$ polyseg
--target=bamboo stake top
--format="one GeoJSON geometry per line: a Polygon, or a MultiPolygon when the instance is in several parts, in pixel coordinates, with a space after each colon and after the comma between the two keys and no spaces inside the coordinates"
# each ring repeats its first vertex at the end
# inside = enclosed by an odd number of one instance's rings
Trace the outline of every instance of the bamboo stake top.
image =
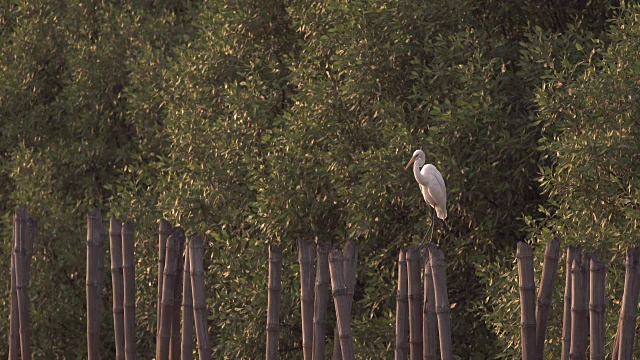
{"type": "Polygon", "coordinates": [[[517,253],[516,257],[519,258],[533,258],[533,251],[530,245],[527,244],[521,241],[517,243],[517,253]]]}
{"type": "Polygon", "coordinates": [[[282,261],[282,245],[280,244],[276,245],[274,244],[270,244],[269,247],[269,257],[268,261],[270,262],[277,263],[281,263],[282,261]]]}
{"type": "Polygon", "coordinates": [[[122,226],[121,221],[116,218],[113,214],[110,218],[110,225],[109,234],[112,235],[121,235],[122,226]]]}
{"type": "Polygon", "coordinates": [[[132,222],[131,221],[127,221],[123,224],[122,229],[122,233],[128,235],[134,234],[134,226],[132,222]]]}
{"type": "Polygon", "coordinates": [[[159,230],[160,234],[166,235],[170,235],[172,233],[172,229],[171,224],[170,222],[164,219],[159,220],[160,224],[159,225],[159,230]]]}

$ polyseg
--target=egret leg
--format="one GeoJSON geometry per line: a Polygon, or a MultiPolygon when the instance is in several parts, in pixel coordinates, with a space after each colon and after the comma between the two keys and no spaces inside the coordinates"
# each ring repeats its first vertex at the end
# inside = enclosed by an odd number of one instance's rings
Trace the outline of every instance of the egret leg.
{"type": "Polygon", "coordinates": [[[425,234],[425,235],[419,246],[422,246],[424,243],[427,237],[427,235],[430,235],[428,243],[430,244],[433,231],[433,229],[435,222],[435,209],[432,209],[433,213],[432,211],[431,223],[429,227],[429,228],[425,234]]]}

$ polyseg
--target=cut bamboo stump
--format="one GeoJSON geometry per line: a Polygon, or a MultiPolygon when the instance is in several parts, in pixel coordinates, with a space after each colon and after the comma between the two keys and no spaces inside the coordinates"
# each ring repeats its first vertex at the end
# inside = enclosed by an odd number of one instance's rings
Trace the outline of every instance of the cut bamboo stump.
{"type": "Polygon", "coordinates": [[[203,240],[198,234],[194,234],[190,239],[189,244],[189,252],[191,270],[192,294],[194,302],[194,316],[197,340],[198,354],[200,360],[210,360],[211,356],[211,349],[209,341],[207,319],[206,311],[204,278],[203,255],[203,240]]]}
{"type": "Polygon", "coordinates": [[[172,232],[172,228],[170,223],[162,218],[159,223],[159,241],[158,246],[159,250],[158,265],[158,274],[157,309],[157,321],[156,334],[158,334],[160,329],[161,315],[164,273],[166,250],[166,243],[169,236],[172,232]]]}
{"type": "Polygon", "coordinates": [[[605,360],[605,297],[606,275],[606,267],[598,259],[597,254],[593,254],[590,263],[590,303],[589,307],[590,311],[590,360],[605,360]]]}
{"type": "MultiPolygon", "coordinates": [[[[357,264],[357,243],[352,240],[348,241],[343,250],[345,282],[348,289],[348,307],[347,305],[348,317],[350,318],[351,311],[355,287],[355,280],[357,264]]],[[[342,358],[341,343],[338,336],[340,334],[336,331],[334,334],[334,350],[332,360],[339,360],[342,358]]]]}
{"type": "Polygon", "coordinates": [[[619,320],[619,326],[617,336],[619,340],[618,354],[618,359],[622,360],[627,359],[632,359],[633,355],[633,351],[635,328],[635,324],[637,316],[638,296],[639,285],[640,281],[637,280],[638,274],[638,267],[640,264],[640,246],[632,249],[627,249],[626,261],[625,281],[621,312],[619,320]]]}
{"type": "Polygon", "coordinates": [[[135,265],[134,248],[135,242],[133,225],[129,220],[123,225],[122,232],[122,245],[123,267],[124,301],[124,316],[125,352],[125,358],[128,360],[136,360],[135,321],[135,265]]]}
{"type": "Polygon", "coordinates": [[[523,242],[517,243],[517,253],[518,273],[521,310],[521,328],[522,356],[523,360],[531,360],[535,359],[536,353],[536,333],[535,310],[535,290],[533,266],[533,252],[530,246],[523,242]]]}
{"type": "Polygon", "coordinates": [[[409,325],[410,329],[409,335],[410,339],[410,360],[420,360],[423,356],[422,325],[422,299],[423,301],[421,278],[421,258],[419,250],[414,246],[410,246],[406,255],[407,266],[408,288],[409,325]]]}
{"type": "Polygon", "coordinates": [[[537,300],[536,315],[536,355],[538,360],[542,360],[544,356],[544,344],[546,335],[546,331],[554,284],[558,268],[560,253],[559,245],[560,241],[558,235],[547,244],[544,255],[544,259],[539,291],[537,300]]]}
{"type": "Polygon", "coordinates": [[[173,299],[173,311],[172,309],[173,318],[171,324],[171,334],[169,346],[169,360],[177,360],[180,358],[181,350],[181,341],[180,324],[183,293],[183,281],[182,283],[184,267],[183,266],[183,257],[185,242],[185,236],[180,236],[177,255],[178,260],[173,299]]]}
{"type": "Polygon", "coordinates": [[[177,228],[167,239],[165,260],[164,271],[162,300],[160,329],[158,333],[156,352],[156,360],[168,360],[173,318],[175,289],[176,285],[176,279],[178,271],[178,255],[181,239],[184,238],[184,232],[181,228],[177,228]]]}
{"type": "Polygon", "coordinates": [[[307,240],[298,239],[298,259],[300,266],[300,278],[301,286],[300,290],[301,304],[302,338],[303,354],[305,360],[312,360],[313,333],[313,319],[314,307],[313,281],[314,277],[313,260],[313,243],[307,240]]]}
{"type": "Polygon", "coordinates": [[[329,263],[331,279],[332,291],[337,318],[337,324],[340,340],[342,359],[347,360],[354,360],[354,355],[353,340],[351,334],[349,313],[350,315],[350,303],[348,294],[349,290],[345,279],[344,268],[344,255],[338,250],[332,250],[329,255],[329,263]]]}
{"type": "Polygon", "coordinates": [[[266,360],[272,360],[277,359],[279,336],[280,303],[282,288],[281,282],[282,264],[282,245],[269,245],[269,265],[268,288],[268,297],[267,330],[267,347],[266,360]]]}
{"type": "MultiPolygon", "coordinates": [[[[99,208],[89,213],[87,220],[87,231],[86,286],[87,322],[87,348],[89,360],[100,360],[100,316],[99,295],[98,259],[101,255],[99,252],[99,244],[101,235],[101,213],[99,208]]],[[[18,273],[18,296],[20,299],[20,273],[18,273]]],[[[22,351],[23,358],[25,358],[24,347],[22,351]]]]}
{"type": "Polygon", "coordinates": [[[575,247],[569,246],[567,250],[565,270],[566,274],[566,278],[564,296],[563,321],[562,340],[561,360],[570,360],[571,332],[571,307],[572,299],[571,292],[572,294],[571,268],[574,260],[580,257],[581,251],[581,246],[575,247]]]}
{"type": "Polygon", "coordinates": [[[446,272],[446,265],[444,255],[441,250],[434,248],[430,248],[430,264],[433,276],[434,288],[436,303],[436,312],[438,320],[438,328],[440,344],[441,360],[452,360],[451,331],[450,308],[447,291],[446,272]]]}
{"type": "Polygon", "coordinates": [[[312,358],[316,360],[323,360],[325,343],[327,321],[326,320],[327,308],[329,300],[329,292],[330,280],[328,256],[330,248],[330,243],[325,243],[317,245],[317,259],[315,287],[314,306],[314,320],[313,343],[313,354],[312,358]]]}
{"type": "Polygon", "coordinates": [[[435,303],[435,296],[432,271],[429,265],[429,250],[425,251],[424,268],[424,283],[423,287],[424,291],[423,318],[423,350],[424,360],[437,360],[437,325],[438,327],[435,303]]]}
{"type": "Polygon", "coordinates": [[[586,333],[583,329],[587,326],[585,313],[587,312],[585,295],[586,295],[584,288],[585,287],[584,280],[583,268],[580,257],[574,260],[571,270],[572,276],[572,301],[571,305],[572,309],[571,341],[570,352],[570,359],[575,360],[584,360],[586,357],[586,333]]]}
{"type": "Polygon", "coordinates": [[[123,274],[122,249],[122,238],[121,234],[122,226],[119,220],[112,216],[110,219],[110,228],[109,232],[110,242],[111,268],[112,281],[113,307],[114,332],[116,351],[116,360],[125,360],[124,341],[124,297],[123,274]]]}
{"type": "Polygon", "coordinates": [[[398,285],[396,299],[396,333],[395,360],[406,360],[408,353],[408,340],[409,330],[408,307],[408,287],[406,259],[406,253],[405,249],[401,249],[399,254],[398,267],[398,285]]]}
{"type": "MultiPolygon", "coordinates": [[[[189,255],[188,249],[185,253],[185,257],[183,269],[183,275],[182,290],[183,294],[182,311],[183,315],[182,330],[181,353],[181,360],[191,360],[193,356],[194,342],[193,343],[194,331],[194,321],[193,302],[191,284],[191,275],[189,255]]],[[[190,235],[188,243],[192,240],[190,235]]]]}

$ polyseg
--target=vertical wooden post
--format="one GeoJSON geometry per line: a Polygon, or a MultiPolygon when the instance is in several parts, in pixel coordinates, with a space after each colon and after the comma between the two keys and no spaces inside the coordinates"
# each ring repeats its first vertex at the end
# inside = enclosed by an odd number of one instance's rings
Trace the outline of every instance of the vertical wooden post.
{"type": "Polygon", "coordinates": [[[605,360],[605,300],[606,278],[606,266],[600,262],[595,252],[590,260],[590,303],[589,307],[590,311],[590,360],[605,360]]]}
{"type": "Polygon", "coordinates": [[[111,269],[112,281],[114,333],[116,350],[116,360],[125,360],[124,325],[124,309],[123,305],[124,299],[123,274],[122,249],[121,222],[113,216],[110,217],[110,228],[109,232],[110,240],[111,269]]]}
{"type": "Polygon", "coordinates": [[[298,258],[300,266],[301,295],[301,310],[303,354],[305,360],[311,360],[312,356],[313,336],[313,307],[314,303],[313,284],[314,273],[313,264],[313,243],[307,240],[298,239],[298,258]]]}
{"type": "MultiPolygon", "coordinates": [[[[348,316],[350,319],[351,310],[355,287],[355,279],[357,268],[357,243],[353,240],[348,241],[343,250],[345,282],[348,289],[348,304],[347,306],[348,316]]],[[[341,343],[338,336],[337,330],[334,334],[334,351],[332,360],[341,360],[341,343]]]]}
{"type": "MultiPolygon", "coordinates": [[[[182,287],[183,296],[182,311],[183,315],[182,330],[181,353],[181,360],[191,360],[193,355],[193,349],[194,345],[193,341],[194,331],[194,319],[193,302],[191,284],[191,275],[189,253],[188,248],[185,254],[183,280],[183,289],[182,287]]],[[[188,242],[190,242],[192,236],[190,236],[188,242]]]]}
{"type": "Polygon", "coordinates": [[[564,296],[563,321],[562,340],[561,360],[570,360],[571,334],[571,314],[572,292],[571,269],[574,259],[581,257],[581,246],[576,247],[570,246],[567,249],[565,270],[566,276],[564,296]]]}
{"type": "Polygon", "coordinates": [[[159,223],[159,241],[158,246],[159,250],[158,265],[158,274],[157,309],[157,321],[156,334],[158,334],[160,330],[161,315],[164,271],[166,251],[166,243],[168,238],[172,231],[171,225],[167,220],[161,219],[159,223]]]}
{"type": "Polygon", "coordinates": [[[436,301],[436,310],[438,321],[438,326],[440,343],[441,357],[442,360],[452,360],[451,332],[450,307],[447,291],[446,272],[446,265],[443,252],[436,248],[430,248],[430,264],[433,275],[434,289],[436,301]]]}
{"type": "Polygon", "coordinates": [[[537,301],[536,314],[536,359],[542,360],[544,356],[544,345],[549,311],[555,279],[557,273],[560,254],[559,242],[560,242],[559,236],[556,236],[547,244],[544,255],[543,267],[537,301]]]}
{"type": "Polygon", "coordinates": [[[438,327],[435,303],[435,296],[432,271],[429,262],[429,252],[428,248],[425,252],[424,265],[424,283],[423,287],[424,291],[423,316],[423,354],[424,360],[437,360],[437,327],[438,327]]]}
{"type": "Polygon", "coordinates": [[[620,316],[619,321],[619,331],[618,335],[619,339],[618,359],[631,359],[633,356],[633,351],[635,328],[635,322],[637,317],[638,295],[638,284],[640,281],[637,281],[638,272],[638,268],[640,261],[640,246],[632,249],[627,249],[626,260],[626,265],[624,291],[620,316]]]}
{"type": "MultiPolygon", "coordinates": [[[[101,210],[97,209],[88,213],[87,222],[87,235],[86,282],[87,325],[87,340],[88,360],[100,360],[100,318],[98,282],[98,245],[101,234],[100,228],[101,216],[101,210]]],[[[18,276],[18,285],[20,285],[20,276],[18,276]]],[[[25,353],[23,348],[23,357],[24,358],[25,353]]],[[[20,290],[17,295],[20,297],[20,290]]]]}
{"type": "Polygon", "coordinates": [[[281,287],[282,257],[282,245],[269,245],[269,265],[268,288],[268,302],[267,325],[267,344],[266,360],[276,360],[277,356],[279,336],[280,301],[282,288],[281,287]]]}
{"type": "Polygon", "coordinates": [[[35,239],[35,221],[29,217],[27,210],[24,206],[15,210],[13,231],[14,237],[13,241],[12,262],[13,273],[12,274],[12,303],[11,310],[14,314],[11,316],[10,331],[10,352],[8,356],[17,358],[19,344],[22,359],[31,359],[30,305],[28,295],[29,278],[31,258],[35,239]]]}
{"type": "MultiPolygon", "coordinates": [[[[16,282],[16,266],[15,251],[12,251],[11,258],[11,300],[10,319],[10,329],[9,356],[9,360],[18,360],[18,354],[20,345],[19,324],[19,313],[17,293],[16,282]]],[[[14,224],[13,248],[15,248],[15,244],[17,240],[16,234],[15,223],[14,224]]]]}
{"type": "Polygon", "coordinates": [[[585,287],[584,280],[583,268],[580,257],[574,260],[571,271],[572,273],[572,301],[571,305],[572,309],[572,316],[570,358],[573,360],[584,360],[586,357],[586,333],[582,330],[587,326],[585,313],[587,312],[584,285],[585,287]]]}
{"type": "Polygon", "coordinates": [[[324,351],[326,332],[326,316],[329,297],[329,290],[330,280],[328,256],[330,248],[330,243],[324,243],[317,246],[317,258],[316,275],[314,305],[314,320],[313,343],[313,354],[312,358],[315,360],[324,360],[324,351]]]}
{"type": "Polygon", "coordinates": [[[523,360],[531,360],[535,359],[536,350],[535,349],[536,330],[535,315],[535,289],[533,267],[533,252],[530,246],[523,242],[518,242],[517,247],[518,273],[519,280],[521,311],[521,322],[522,352],[523,360]]]}
{"type": "Polygon", "coordinates": [[[194,303],[194,316],[198,349],[199,360],[210,360],[211,356],[211,349],[209,341],[206,308],[205,298],[206,298],[204,279],[203,250],[203,240],[197,233],[190,238],[189,245],[191,273],[192,291],[194,303]]]}
{"type": "Polygon", "coordinates": [[[396,337],[395,360],[406,360],[408,352],[408,337],[409,333],[408,312],[408,285],[406,259],[406,249],[401,249],[399,254],[398,267],[398,285],[396,299],[396,337]]]}
{"type": "Polygon", "coordinates": [[[410,335],[410,360],[421,360],[423,349],[422,334],[422,299],[423,301],[421,278],[421,258],[419,250],[414,246],[410,246],[406,255],[408,283],[408,298],[410,335]]]}
{"type": "Polygon", "coordinates": [[[136,360],[136,355],[135,328],[136,328],[135,315],[135,265],[134,248],[135,242],[133,225],[129,220],[123,225],[122,234],[123,277],[124,289],[124,297],[125,355],[126,360],[136,360]]]}
{"type": "Polygon", "coordinates": [[[180,312],[182,304],[183,293],[182,292],[183,285],[182,281],[183,277],[183,257],[185,241],[185,236],[180,236],[179,240],[177,256],[177,267],[174,290],[173,301],[173,311],[172,309],[173,318],[171,321],[171,334],[169,346],[169,358],[172,360],[178,360],[180,357],[181,342],[180,325],[181,314],[180,312]]]}
{"type": "Polygon", "coordinates": [[[167,239],[165,260],[163,286],[160,331],[159,329],[156,350],[156,360],[165,360],[169,359],[169,348],[173,318],[175,285],[178,268],[178,254],[181,238],[184,238],[184,232],[181,228],[177,228],[167,239]]]}
{"type": "Polygon", "coordinates": [[[342,359],[347,360],[354,360],[354,355],[353,340],[351,335],[349,314],[350,312],[348,308],[350,306],[348,298],[348,287],[346,283],[344,271],[344,255],[338,250],[332,250],[329,255],[329,264],[333,296],[336,311],[338,328],[341,346],[342,359]]]}

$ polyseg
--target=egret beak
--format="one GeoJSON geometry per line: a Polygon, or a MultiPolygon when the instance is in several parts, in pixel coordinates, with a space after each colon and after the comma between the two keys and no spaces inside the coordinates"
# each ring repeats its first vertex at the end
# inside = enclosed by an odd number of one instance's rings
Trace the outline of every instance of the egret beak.
{"type": "Polygon", "coordinates": [[[406,170],[413,164],[417,157],[415,156],[413,156],[409,161],[406,166],[405,169],[406,170]]]}

